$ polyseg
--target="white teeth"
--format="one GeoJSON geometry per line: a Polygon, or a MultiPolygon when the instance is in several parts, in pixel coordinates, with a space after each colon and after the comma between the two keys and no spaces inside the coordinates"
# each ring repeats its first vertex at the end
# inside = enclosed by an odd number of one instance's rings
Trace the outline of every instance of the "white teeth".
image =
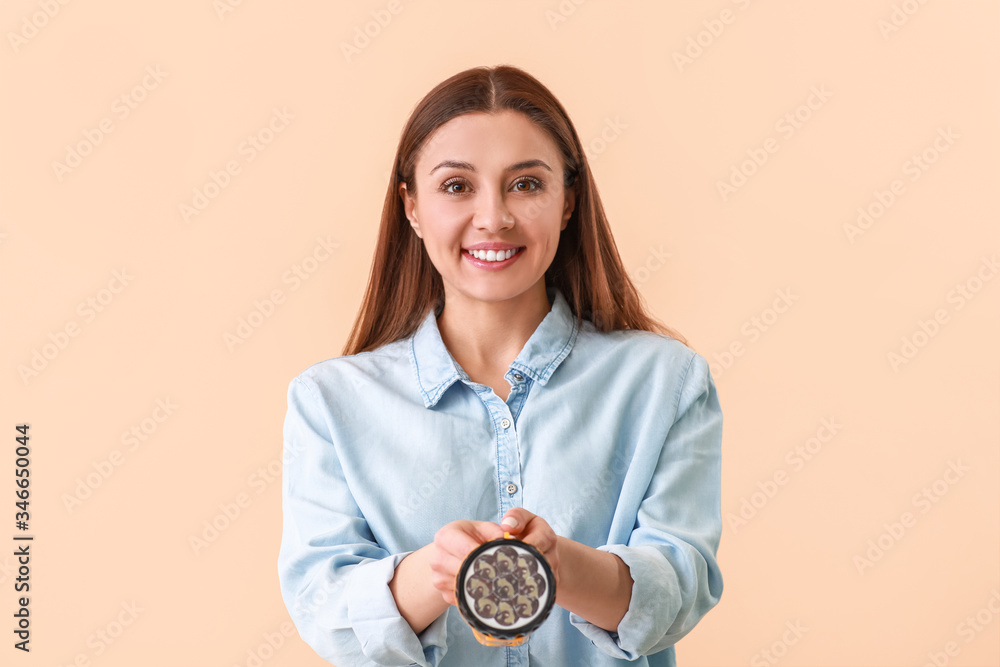
{"type": "Polygon", "coordinates": [[[510,258],[521,249],[509,249],[505,251],[483,250],[473,250],[469,251],[473,256],[483,261],[503,261],[510,258]]]}

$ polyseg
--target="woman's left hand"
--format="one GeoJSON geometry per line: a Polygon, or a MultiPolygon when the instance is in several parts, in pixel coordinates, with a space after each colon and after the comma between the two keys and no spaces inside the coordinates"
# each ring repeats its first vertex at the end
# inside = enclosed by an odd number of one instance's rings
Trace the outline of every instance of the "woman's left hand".
{"type": "Polygon", "coordinates": [[[515,507],[506,512],[500,523],[500,527],[524,542],[530,544],[539,550],[545,557],[553,573],[557,590],[559,583],[559,559],[557,545],[557,536],[554,531],[545,520],[521,507],[515,507]],[[506,523],[511,520],[515,523],[506,523]]]}

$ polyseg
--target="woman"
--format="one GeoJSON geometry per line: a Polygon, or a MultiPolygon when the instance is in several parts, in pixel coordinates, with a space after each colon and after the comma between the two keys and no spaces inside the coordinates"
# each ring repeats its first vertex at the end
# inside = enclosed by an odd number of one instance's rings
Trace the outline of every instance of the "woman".
{"type": "Polygon", "coordinates": [[[284,432],[283,533],[278,563],[282,595],[301,636],[324,658],[336,665],[674,665],[674,645],[719,601],[723,586],[716,555],[721,532],[720,473],[722,414],[707,362],[677,334],[646,314],[620,260],[580,142],[564,108],[541,83],[517,68],[501,66],[463,71],[438,85],[415,108],[400,138],[366,295],[343,356],[311,365],[290,383],[284,432]],[[556,578],[556,608],[525,644],[515,647],[481,646],[454,606],[456,571],[471,549],[506,532],[541,550],[556,578]]]}

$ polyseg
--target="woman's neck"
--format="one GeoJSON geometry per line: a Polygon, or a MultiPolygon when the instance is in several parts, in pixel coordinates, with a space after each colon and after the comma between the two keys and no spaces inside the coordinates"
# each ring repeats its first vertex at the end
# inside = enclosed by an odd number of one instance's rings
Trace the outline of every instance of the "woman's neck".
{"type": "Polygon", "coordinates": [[[473,370],[489,372],[493,369],[506,368],[518,355],[528,340],[551,309],[544,283],[540,281],[536,287],[506,301],[490,302],[469,298],[459,293],[446,296],[444,308],[437,320],[442,339],[451,354],[470,375],[473,370]]]}

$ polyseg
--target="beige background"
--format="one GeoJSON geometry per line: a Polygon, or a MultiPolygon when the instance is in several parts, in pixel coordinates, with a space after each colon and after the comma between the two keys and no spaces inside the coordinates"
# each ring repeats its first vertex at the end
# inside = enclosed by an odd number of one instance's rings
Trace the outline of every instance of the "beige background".
{"type": "Polygon", "coordinates": [[[474,65],[515,64],[537,76],[565,105],[586,145],[622,256],[652,309],[711,361],[725,416],[721,564],[726,584],[721,604],[676,648],[682,665],[997,665],[1000,661],[998,338],[998,156],[1000,4],[993,0],[618,2],[393,2],[313,3],[6,0],[0,10],[2,93],[0,112],[0,265],[3,368],[0,422],[8,441],[0,450],[0,603],[5,639],[0,662],[13,665],[326,665],[290,628],[278,587],[281,431],[288,381],[308,365],[340,354],[364,288],[395,144],[412,106],[439,81],[474,65]],[[13,650],[14,425],[31,424],[31,654],[13,650]],[[234,345],[241,318],[257,324],[234,345]],[[251,134],[267,142],[251,154],[244,143],[251,134]],[[859,206],[877,214],[857,227],[859,206]],[[192,216],[197,190],[209,196],[192,216]],[[134,427],[144,439],[122,439],[134,427]]]}

